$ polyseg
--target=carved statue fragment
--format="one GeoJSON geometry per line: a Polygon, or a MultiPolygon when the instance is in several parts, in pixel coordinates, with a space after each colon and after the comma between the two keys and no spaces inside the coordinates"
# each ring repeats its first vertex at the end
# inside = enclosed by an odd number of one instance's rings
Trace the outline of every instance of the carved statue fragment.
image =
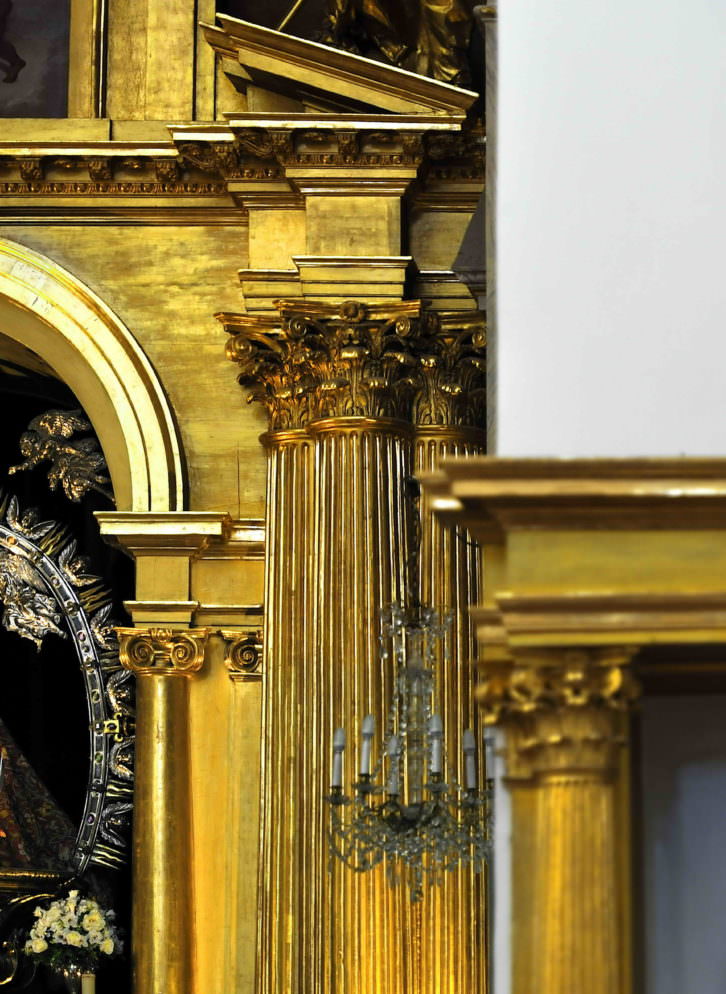
{"type": "Polygon", "coordinates": [[[327,15],[321,41],[365,55],[379,53],[394,65],[452,84],[465,85],[469,82],[467,52],[473,20],[473,3],[468,0],[327,0],[327,15]]]}
{"type": "Polygon", "coordinates": [[[93,428],[81,410],[68,411],[51,410],[33,419],[19,441],[20,451],[25,458],[23,463],[9,468],[10,474],[35,468],[44,462],[51,462],[47,477],[52,491],[60,485],[69,500],[77,502],[90,490],[94,490],[113,501],[113,495],[107,487],[110,482],[104,457],[95,436],[72,438],[78,432],[90,432],[93,428]]]}

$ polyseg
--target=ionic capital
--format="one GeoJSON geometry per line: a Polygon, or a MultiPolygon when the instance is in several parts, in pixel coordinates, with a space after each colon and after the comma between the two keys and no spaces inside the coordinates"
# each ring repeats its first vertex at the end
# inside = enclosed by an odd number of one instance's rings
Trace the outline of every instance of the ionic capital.
{"type": "Polygon", "coordinates": [[[138,675],[190,676],[202,668],[209,632],[207,628],[196,629],[136,628],[115,628],[118,637],[120,661],[123,667],[138,675]]]}
{"type": "Polygon", "coordinates": [[[262,644],[262,630],[232,630],[220,629],[219,634],[225,642],[225,652],[224,663],[232,682],[255,681],[261,679],[262,644]]]}

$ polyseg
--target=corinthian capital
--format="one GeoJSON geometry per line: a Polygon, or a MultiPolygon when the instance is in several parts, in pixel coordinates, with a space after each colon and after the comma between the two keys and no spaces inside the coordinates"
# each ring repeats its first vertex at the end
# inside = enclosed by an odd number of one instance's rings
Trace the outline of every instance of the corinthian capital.
{"type": "Polygon", "coordinates": [[[123,667],[138,675],[142,674],[165,675],[190,675],[200,670],[203,664],[209,629],[188,629],[178,630],[158,628],[143,629],[135,628],[115,628],[119,641],[120,661],[123,667]]]}
{"type": "Polygon", "coordinates": [[[420,301],[385,304],[368,304],[357,301],[347,301],[337,305],[314,302],[283,301],[279,304],[284,336],[309,343],[307,362],[312,390],[309,396],[310,412],[313,419],[345,417],[396,418],[408,420],[417,365],[417,344],[435,316],[423,310],[420,301]]]}
{"type": "Polygon", "coordinates": [[[473,427],[484,428],[486,424],[486,335],[483,315],[477,311],[440,314],[440,326],[435,334],[427,336],[421,343],[419,349],[419,369],[416,388],[413,395],[413,421],[418,426],[473,427]]]}
{"type": "Polygon", "coordinates": [[[576,770],[605,771],[613,767],[616,746],[623,741],[623,714],[639,696],[639,686],[629,667],[634,648],[609,648],[517,650],[514,659],[508,662],[497,661],[483,664],[477,696],[484,710],[486,723],[502,725],[508,733],[510,746],[519,763],[524,762],[534,774],[576,770]]]}
{"type": "Polygon", "coordinates": [[[266,408],[271,431],[304,428],[310,420],[310,398],[314,385],[310,369],[311,349],[316,344],[288,329],[282,330],[279,316],[263,317],[222,313],[216,315],[230,335],[226,348],[227,357],[240,367],[238,382],[249,390],[247,397],[248,403],[259,402],[266,408]]]}

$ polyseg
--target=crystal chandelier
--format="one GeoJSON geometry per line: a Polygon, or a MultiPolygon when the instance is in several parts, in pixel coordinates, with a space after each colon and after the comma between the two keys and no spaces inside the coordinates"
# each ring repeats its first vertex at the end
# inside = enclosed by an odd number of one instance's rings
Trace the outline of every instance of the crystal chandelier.
{"type": "MultiPolygon", "coordinates": [[[[470,863],[478,873],[482,870],[490,850],[489,791],[480,789],[475,736],[469,728],[463,734],[465,786],[460,786],[447,763],[442,721],[435,704],[436,672],[452,617],[421,604],[415,592],[407,604],[394,603],[381,610],[379,639],[382,668],[393,665],[395,672],[394,689],[384,728],[384,749],[373,766],[374,714],[366,715],[362,722],[357,781],[353,784],[354,796],[346,794],[343,787],[343,755],[346,743],[345,731],[339,727],[334,734],[331,791],[326,798],[331,807],[330,853],[356,872],[364,872],[386,861],[388,879],[395,884],[405,868],[412,901],[421,900],[424,882],[439,883],[444,872],[470,863]]],[[[411,521],[413,533],[408,568],[410,589],[417,592],[419,579],[420,519],[417,505],[411,521]]],[[[413,502],[418,502],[418,483],[409,481],[413,502]]]]}

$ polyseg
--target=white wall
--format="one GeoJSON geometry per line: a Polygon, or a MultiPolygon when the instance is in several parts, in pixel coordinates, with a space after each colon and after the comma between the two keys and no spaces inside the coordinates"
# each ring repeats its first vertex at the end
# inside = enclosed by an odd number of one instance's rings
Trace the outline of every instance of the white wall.
{"type": "Polygon", "coordinates": [[[726,448],[726,6],[723,0],[634,0],[602,4],[589,0],[501,0],[500,9],[498,180],[498,453],[504,455],[558,455],[725,454],[726,448]]]}

